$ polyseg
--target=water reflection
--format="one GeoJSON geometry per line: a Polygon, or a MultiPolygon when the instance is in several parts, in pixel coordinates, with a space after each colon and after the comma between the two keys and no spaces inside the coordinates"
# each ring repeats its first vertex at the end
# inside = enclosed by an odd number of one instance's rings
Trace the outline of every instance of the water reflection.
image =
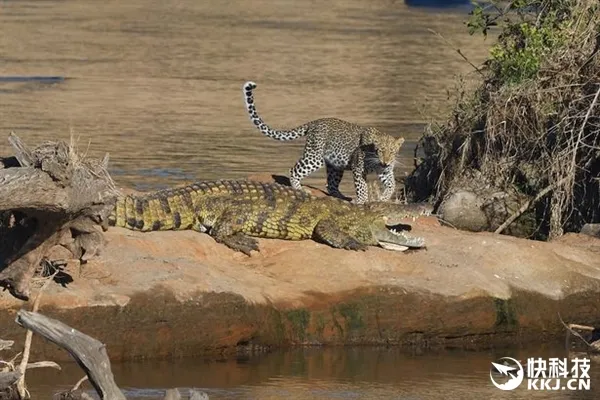
{"type": "MultiPolygon", "coordinates": [[[[440,399],[451,397],[462,399],[505,399],[507,393],[497,389],[490,383],[489,374],[490,362],[507,355],[517,358],[565,356],[559,348],[547,348],[500,350],[493,352],[472,352],[450,351],[439,353],[413,354],[394,349],[364,348],[304,348],[221,361],[186,360],[116,364],[112,367],[118,383],[130,398],[161,399],[165,389],[178,386],[184,393],[187,388],[196,388],[209,394],[211,399],[255,399],[298,398],[348,399],[355,398],[440,399]]],[[[73,365],[67,365],[63,372],[49,371],[32,372],[29,379],[30,389],[41,398],[49,396],[51,392],[70,387],[83,373],[73,365]]],[[[556,393],[527,391],[525,385],[510,393],[511,399],[591,399],[598,395],[600,368],[593,364],[591,370],[591,392],[574,392],[556,393]]]]}

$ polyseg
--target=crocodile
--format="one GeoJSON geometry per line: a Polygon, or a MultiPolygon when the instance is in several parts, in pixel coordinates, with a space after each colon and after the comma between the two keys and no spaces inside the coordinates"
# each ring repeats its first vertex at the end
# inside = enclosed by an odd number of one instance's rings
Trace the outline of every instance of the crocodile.
{"type": "Polygon", "coordinates": [[[137,195],[120,196],[108,220],[108,225],[141,231],[180,230],[190,229],[210,234],[216,241],[250,256],[252,250],[259,250],[257,240],[252,237],[292,240],[304,240],[311,239],[328,244],[333,247],[351,250],[364,250],[369,246],[379,246],[387,250],[403,251],[407,249],[424,247],[424,239],[417,237],[412,237],[401,231],[387,227],[399,224],[405,220],[431,214],[431,206],[425,203],[410,204],[406,205],[384,202],[357,204],[331,197],[317,197],[305,191],[274,183],[267,183],[245,180],[213,180],[137,195]]]}

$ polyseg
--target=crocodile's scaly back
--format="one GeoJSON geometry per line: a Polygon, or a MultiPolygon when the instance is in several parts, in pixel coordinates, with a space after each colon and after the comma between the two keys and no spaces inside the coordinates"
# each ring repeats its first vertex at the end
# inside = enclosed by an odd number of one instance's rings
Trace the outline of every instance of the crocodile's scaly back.
{"type": "Polygon", "coordinates": [[[277,184],[248,181],[219,180],[200,182],[181,187],[119,198],[112,214],[109,218],[109,225],[144,231],[192,229],[208,233],[217,241],[246,254],[259,249],[255,237],[295,240],[314,239],[338,248],[364,250],[368,246],[380,246],[394,250],[424,246],[423,240],[396,233],[387,229],[384,217],[395,218],[415,217],[423,214],[423,206],[406,206],[388,203],[359,205],[329,197],[318,198],[303,191],[277,184]]]}
{"type": "Polygon", "coordinates": [[[264,199],[251,200],[245,199],[241,196],[217,197],[204,197],[200,200],[197,216],[199,225],[204,227],[218,241],[238,250],[246,252],[257,248],[256,242],[246,236],[290,240],[299,240],[314,239],[328,244],[333,247],[356,250],[363,250],[370,246],[380,246],[393,250],[403,250],[409,247],[420,247],[424,245],[422,238],[414,238],[388,229],[383,215],[395,218],[415,218],[423,213],[424,206],[406,207],[400,204],[391,204],[379,206],[358,205],[330,197],[301,200],[288,198],[284,195],[278,198],[276,202],[271,202],[264,199]]]}
{"type": "Polygon", "coordinates": [[[208,180],[174,188],[166,189],[144,194],[123,196],[118,198],[115,207],[108,220],[110,226],[124,227],[129,229],[144,231],[167,230],[183,230],[194,228],[197,220],[196,213],[200,199],[206,196],[213,198],[232,195],[251,201],[262,200],[272,203],[285,199],[302,201],[314,197],[302,190],[296,190],[290,187],[274,183],[266,183],[242,180],[208,180]]]}
{"type": "Polygon", "coordinates": [[[226,224],[228,234],[232,229],[248,235],[257,237],[290,240],[297,240],[310,239],[314,228],[323,210],[321,199],[300,200],[296,198],[292,198],[284,195],[277,198],[275,202],[265,199],[250,200],[242,196],[224,197],[205,197],[199,200],[197,214],[198,222],[213,233],[221,232],[226,224]]]}

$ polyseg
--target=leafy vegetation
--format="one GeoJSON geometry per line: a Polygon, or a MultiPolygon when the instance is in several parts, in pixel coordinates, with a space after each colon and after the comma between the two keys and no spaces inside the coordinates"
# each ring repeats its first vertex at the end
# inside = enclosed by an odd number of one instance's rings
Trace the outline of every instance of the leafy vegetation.
{"type": "Polygon", "coordinates": [[[473,76],[461,78],[451,96],[454,103],[451,113],[445,121],[429,125],[420,143],[425,153],[424,161],[407,181],[407,190],[415,201],[430,197],[439,202],[454,188],[465,184],[465,177],[478,176],[481,184],[505,191],[516,191],[535,200],[539,238],[559,236],[564,232],[578,230],[585,222],[600,222],[600,57],[600,2],[596,0],[517,0],[513,2],[476,4],[466,24],[470,34],[482,34],[485,38],[491,30],[498,30],[497,41],[491,48],[489,57],[473,76]]]}

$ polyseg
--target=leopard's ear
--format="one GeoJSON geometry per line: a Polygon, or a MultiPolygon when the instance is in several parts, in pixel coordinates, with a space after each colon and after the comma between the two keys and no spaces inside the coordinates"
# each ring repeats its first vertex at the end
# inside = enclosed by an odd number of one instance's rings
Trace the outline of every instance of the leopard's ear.
{"type": "Polygon", "coordinates": [[[396,139],[396,143],[398,147],[402,146],[405,140],[405,138],[404,137],[400,137],[396,139]]]}

